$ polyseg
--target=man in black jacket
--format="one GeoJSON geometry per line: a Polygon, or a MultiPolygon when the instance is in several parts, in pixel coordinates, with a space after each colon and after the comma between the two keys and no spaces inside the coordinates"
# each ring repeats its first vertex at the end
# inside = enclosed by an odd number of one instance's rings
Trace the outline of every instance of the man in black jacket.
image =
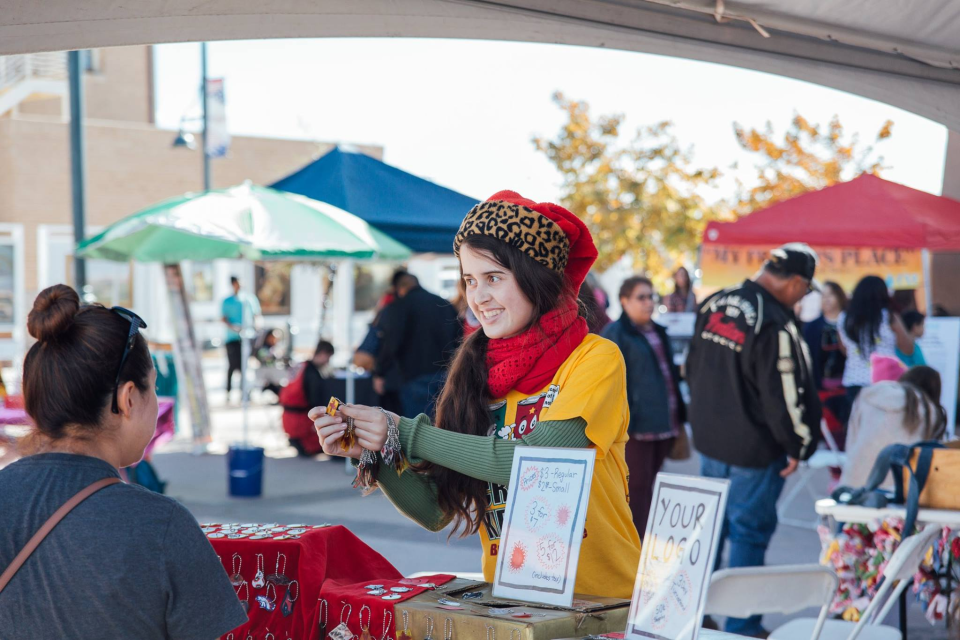
{"type": "MultiPolygon", "coordinates": [[[[818,256],[807,246],[796,242],[773,250],[759,275],[740,286],[720,292],[705,301],[700,308],[686,366],[691,398],[688,414],[697,450],[702,454],[701,471],[704,476],[728,479],[730,484],[721,544],[730,537],[729,567],[763,566],[766,549],[777,525],[776,504],[787,476],[795,471],[799,461],[808,458],[817,447],[821,412],[808,352],[792,308],[818,284],[813,280],[818,256]]],[[[760,615],[745,619],[728,619],[725,631],[747,636],[763,636],[760,615]]]]}
{"type": "Polygon", "coordinates": [[[462,337],[462,330],[456,309],[447,301],[421,288],[418,279],[410,273],[404,273],[396,281],[397,299],[385,308],[379,324],[381,335],[381,347],[377,358],[374,382],[376,391],[382,394],[383,378],[394,364],[398,365],[403,382],[400,392],[404,415],[410,417],[423,413],[433,417],[436,401],[445,379],[447,367],[462,337]]]}

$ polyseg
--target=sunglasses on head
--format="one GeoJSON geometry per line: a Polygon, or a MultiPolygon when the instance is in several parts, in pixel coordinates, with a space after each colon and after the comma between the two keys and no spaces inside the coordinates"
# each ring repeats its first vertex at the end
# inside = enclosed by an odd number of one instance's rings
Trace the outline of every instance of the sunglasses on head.
{"type": "Polygon", "coordinates": [[[147,324],[138,315],[127,309],[115,306],[110,309],[111,312],[115,313],[125,320],[129,321],[130,325],[123,352],[115,379],[111,411],[115,414],[119,414],[118,394],[120,379],[124,366],[135,343],[137,335],[140,329],[147,329],[147,324]]]}

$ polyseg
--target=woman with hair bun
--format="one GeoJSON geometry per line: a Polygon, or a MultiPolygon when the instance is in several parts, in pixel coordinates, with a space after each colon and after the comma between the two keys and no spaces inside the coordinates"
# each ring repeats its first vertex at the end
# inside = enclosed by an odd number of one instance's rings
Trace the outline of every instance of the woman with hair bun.
{"type": "Polygon", "coordinates": [[[26,410],[35,424],[30,440],[34,453],[0,470],[0,625],[5,640],[42,638],[211,639],[244,623],[247,618],[216,555],[191,514],[175,500],[119,481],[119,468],[139,462],[155,430],[158,412],[156,374],[141,330],[147,326],[136,314],[124,309],[81,304],[77,292],[63,284],[41,291],[28,317],[28,331],[37,340],[24,360],[22,388],[26,410]],[[92,491],[60,520],[30,553],[35,536],[60,508],[87,491],[92,491]]]}
{"type": "Polygon", "coordinates": [[[628,502],[628,468],[624,457],[629,419],[624,358],[615,343],[591,333],[576,299],[581,286],[598,253],[586,225],[568,210],[551,203],[537,203],[505,190],[478,204],[467,214],[453,243],[461,270],[460,289],[482,326],[459,346],[437,405],[436,423],[425,415],[400,417],[369,407],[343,404],[336,416],[324,415],[324,407],[311,410],[325,453],[360,457],[360,446],[341,453],[339,444],[345,429],[342,416],[353,419],[358,443],[369,451],[380,451],[387,439],[388,423],[398,423],[399,446],[416,468],[399,476],[382,465],[377,479],[382,490],[398,509],[430,531],[439,531],[451,523],[465,535],[480,533],[484,579],[492,582],[501,541],[500,535],[514,451],[517,446],[594,448],[596,459],[575,587],[578,593],[630,598],[640,556],[640,542],[628,502]]]}

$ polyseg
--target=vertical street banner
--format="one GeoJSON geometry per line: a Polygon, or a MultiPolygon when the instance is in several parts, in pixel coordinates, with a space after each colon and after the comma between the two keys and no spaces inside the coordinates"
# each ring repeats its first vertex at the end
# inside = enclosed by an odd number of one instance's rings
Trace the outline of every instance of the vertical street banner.
{"type": "Polygon", "coordinates": [[[182,382],[190,412],[191,424],[195,443],[208,443],[211,437],[209,410],[200,357],[200,352],[195,335],[180,264],[165,264],[164,269],[167,292],[173,318],[175,353],[177,357],[177,363],[181,370],[179,378],[182,382]]]}
{"type": "Polygon", "coordinates": [[[493,589],[493,596],[566,607],[573,603],[575,583],[596,454],[595,449],[544,448],[523,446],[515,449],[493,589]]]}
{"type": "Polygon", "coordinates": [[[211,158],[225,157],[229,149],[231,140],[226,121],[224,83],[223,78],[207,79],[206,89],[207,93],[207,113],[206,155],[211,158]]]}
{"type": "Polygon", "coordinates": [[[729,485],[729,481],[662,473],[656,479],[631,605],[625,637],[629,640],[697,640],[719,543],[729,485]]]}

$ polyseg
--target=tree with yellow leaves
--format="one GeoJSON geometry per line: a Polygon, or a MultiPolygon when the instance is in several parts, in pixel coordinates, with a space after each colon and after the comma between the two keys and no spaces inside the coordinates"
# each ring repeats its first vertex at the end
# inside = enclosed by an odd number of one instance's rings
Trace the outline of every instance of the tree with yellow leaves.
{"type": "Polygon", "coordinates": [[[632,255],[635,266],[653,276],[658,285],[663,285],[674,267],[693,260],[707,222],[722,217],[720,211],[707,203],[698,191],[714,185],[719,173],[717,169],[698,169],[691,166],[690,151],[682,148],[672,132],[672,124],[666,121],[640,128],[629,143],[623,144],[620,139],[624,115],[618,114],[591,118],[588,103],[568,99],[558,91],[553,100],[565,113],[567,120],[553,139],[534,137],[535,148],[544,153],[562,176],[562,204],[581,218],[591,231],[599,252],[597,268],[604,271],[625,255],[632,255]]]}
{"type": "MultiPolygon", "coordinates": [[[[759,154],[756,183],[748,187],[738,180],[737,195],[731,207],[740,216],[809,191],[821,189],[842,181],[850,180],[865,173],[879,176],[883,168],[883,157],[874,155],[874,145],[861,148],[857,134],[845,139],[843,126],[836,115],[825,128],[811,123],[796,113],[781,143],[775,142],[772,125],[768,121],[764,130],[746,129],[734,122],[734,132],[741,147],[748,152],[759,154]]],[[[877,134],[874,144],[890,137],[894,123],[888,119],[877,134]]]]}

